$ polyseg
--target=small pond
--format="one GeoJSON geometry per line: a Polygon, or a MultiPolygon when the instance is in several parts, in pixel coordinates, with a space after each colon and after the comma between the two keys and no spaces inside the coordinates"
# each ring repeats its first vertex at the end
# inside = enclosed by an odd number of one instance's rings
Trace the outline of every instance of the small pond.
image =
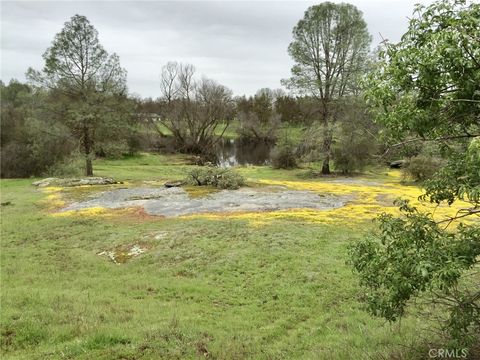
{"type": "Polygon", "coordinates": [[[217,149],[218,165],[224,167],[230,167],[238,165],[266,165],[270,164],[270,152],[272,145],[262,142],[244,142],[233,139],[225,139],[217,145],[217,149]]]}

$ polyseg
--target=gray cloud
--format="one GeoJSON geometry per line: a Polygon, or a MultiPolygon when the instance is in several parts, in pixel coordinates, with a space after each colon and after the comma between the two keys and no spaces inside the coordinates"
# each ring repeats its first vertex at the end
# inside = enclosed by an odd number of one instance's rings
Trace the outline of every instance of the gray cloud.
{"type": "MultiPolygon", "coordinates": [[[[42,54],[47,49],[56,33],[60,31],[64,22],[76,13],[86,15],[99,32],[101,42],[108,51],[118,53],[122,64],[128,71],[129,91],[145,96],[157,97],[159,93],[159,74],[161,66],[171,60],[193,63],[199,72],[231,88],[235,94],[252,94],[262,87],[279,88],[281,78],[288,77],[292,62],[287,53],[287,48],[291,38],[291,30],[309,6],[319,2],[305,1],[249,1],[228,2],[198,1],[194,2],[124,1],[2,1],[1,6],[1,77],[4,82],[12,78],[24,80],[24,74],[29,66],[39,69],[43,66],[42,54]]],[[[351,0],[363,13],[373,38],[373,46],[381,41],[380,33],[391,41],[398,41],[401,35],[407,29],[407,17],[411,15],[415,3],[432,3],[428,0],[351,0]]]]}

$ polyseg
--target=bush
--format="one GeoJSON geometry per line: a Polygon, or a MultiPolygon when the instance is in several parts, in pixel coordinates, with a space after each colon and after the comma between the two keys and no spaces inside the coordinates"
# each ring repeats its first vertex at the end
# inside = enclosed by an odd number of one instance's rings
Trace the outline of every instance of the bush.
{"type": "Polygon", "coordinates": [[[187,174],[186,182],[192,185],[199,186],[211,186],[223,189],[237,189],[245,184],[245,180],[241,175],[230,169],[208,166],[206,167],[199,167],[189,171],[188,176],[187,174]]]}
{"type": "Polygon", "coordinates": [[[72,152],[75,146],[69,137],[68,132],[64,132],[61,127],[58,128],[52,127],[48,130],[52,133],[46,133],[42,131],[42,127],[38,125],[38,121],[34,119],[29,119],[24,127],[15,140],[5,145],[3,143],[0,152],[1,177],[6,178],[21,178],[33,176],[40,176],[50,167],[62,160],[72,152]]]}
{"type": "Polygon", "coordinates": [[[293,143],[287,140],[284,140],[278,144],[273,148],[271,152],[271,156],[272,166],[277,169],[289,169],[298,167],[296,152],[296,148],[293,143]]]}
{"type": "Polygon", "coordinates": [[[113,141],[99,142],[96,147],[95,156],[102,157],[112,159],[117,159],[121,158],[124,154],[129,154],[130,152],[129,146],[127,140],[116,140],[118,141],[113,141]]]}
{"type": "Polygon", "coordinates": [[[85,161],[83,157],[79,154],[72,156],[65,159],[54,164],[47,169],[45,175],[53,177],[80,177],[84,174],[85,170],[85,161]]]}
{"type": "Polygon", "coordinates": [[[300,157],[300,161],[308,163],[315,162],[323,160],[322,150],[323,144],[323,126],[317,123],[313,123],[305,129],[302,139],[300,143],[297,147],[297,153],[300,157]]]}
{"type": "Polygon", "coordinates": [[[45,114],[43,110],[44,106],[38,104],[44,104],[47,96],[42,92],[33,92],[28,85],[12,80],[6,87],[0,80],[1,104],[0,108],[1,112],[0,133],[1,137],[0,150],[0,163],[1,177],[10,178],[20,177],[39,176],[55,163],[59,161],[72,152],[76,145],[71,138],[71,134],[66,127],[45,114]]]}
{"type": "Polygon", "coordinates": [[[357,171],[361,171],[369,164],[377,150],[377,142],[375,136],[371,136],[376,133],[376,129],[370,118],[362,109],[362,104],[352,103],[343,110],[342,114],[342,119],[337,125],[334,130],[334,142],[332,146],[332,154],[334,161],[335,170],[346,174],[357,171]]]}
{"type": "Polygon", "coordinates": [[[339,171],[346,174],[356,171],[362,171],[371,159],[372,155],[375,151],[375,144],[370,139],[360,136],[341,134],[338,142],[334,145],[332,150],[334,161],[335,170],[339,171]]]}
{"type": "Polygon", "coordinates": [[[442,160],[439,158],[426,155],[417,155],[408,159],[403,169],[404,176],[407,176],[415,181],[424,181],[430,179],[440,168],[442,164],[442,160]]]}

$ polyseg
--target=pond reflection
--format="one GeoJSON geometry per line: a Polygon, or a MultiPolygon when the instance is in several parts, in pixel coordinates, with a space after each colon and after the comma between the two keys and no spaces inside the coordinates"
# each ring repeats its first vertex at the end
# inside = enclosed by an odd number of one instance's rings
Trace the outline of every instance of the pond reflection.
{"type": "Polygon", "coordinates": [[[232,139],[224,139],[217,147],[218,166],[229,167],[240,165],[266,165],[270,164],[270,151],[272,147],[271,145],[264,142],[245,142],[232,139]]]}

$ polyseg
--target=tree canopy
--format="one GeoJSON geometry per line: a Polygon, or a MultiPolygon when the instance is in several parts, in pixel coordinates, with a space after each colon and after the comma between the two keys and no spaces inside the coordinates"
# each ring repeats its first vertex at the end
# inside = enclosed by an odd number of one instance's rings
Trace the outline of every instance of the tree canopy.
{"type": "Polygon", "coordinates": [[[109,55],[101,45],[98,38],[98,33],[85,16],[75,15],[65,24],[63,29],[56,35],[51,45],[44,54],[45,66],[41,72],[30,69],[27,74],[30,80],[35,84],[49,90],[53,98],[51,112],[59,115],[81,142],[86,162],[86,175],[93,175],[92,160],[96,130],[106,126],[111,127],[115,134],[115,127],[122,126],[122,121],[128,113],[120,111],[122,108],[121,103],[125,103],[127,93],[126,80],[126,71],[120,66],[119,59],[116,54],[109,55]]]}
{"type": "Polygon", "coordinates": [[[330,2],[325,2],[308,8],[304,16],[293,29],[293,40],[289,46],[288,51],[295,63],[291,70],[292,78],[283,81],[284,85],[302,94],[311,96],[319,100],[321,105],[321,120],[325,126],[324,133],[324,148],[325,158],[322,173],[330,173],[329,163],[332,135],[328,125],[333,120],[331,104],[333,100],[338,99],[344,96],[358,93],[358,81],[365,67],[371,39],[361,12],[353,5],[344,3],[338,4],[330,2]]]}
{"type": "Polygon", "coordinates": [[[424,293],[428,294],[433,304],[442,304],[448,315],[443,324],[444,329],[459,343],[468,343],[480,329],[480,291],[474,277],[474,269],[479,264],[480,246],[480,227],[475,220],[480,214],[480,5],[470,2],[440,0],[428,7],[418,6],[406,32],[398,44],[386,43],[377,68],[365,82],[366,97],[379,122],[385,125],[388,134],[398,145],[419,141],[433,142],[439,146],[448,163],[424,184],[425,192],[421,199],[439,205],[449,205],[462,199],[467,205],[452,218],[438,219],[429,213],[423,213],[403,200],[397,201],[403,216],[399,217],[385,214],[380,217],[380,233],[357,243],[352,247],[352,262],[366,288],[369,310],[393,322],[404,314],[410,300],[424,293]]]}
{"type": "Polygon", "coordinates": [[[433,140],[439,138],[471,137],[480,136],[480,5],[461,0],[440,1],[427,8],[420,5],[416,7],[413,17],[410,21],[408,30],[398,44],[386,43],[380,54],[378,69],[370,74],[364,86],[366,98],[371,106],[377,109],[377,119],[389,127],[397,141],[413,135],[423,139],[433,140]]]}

